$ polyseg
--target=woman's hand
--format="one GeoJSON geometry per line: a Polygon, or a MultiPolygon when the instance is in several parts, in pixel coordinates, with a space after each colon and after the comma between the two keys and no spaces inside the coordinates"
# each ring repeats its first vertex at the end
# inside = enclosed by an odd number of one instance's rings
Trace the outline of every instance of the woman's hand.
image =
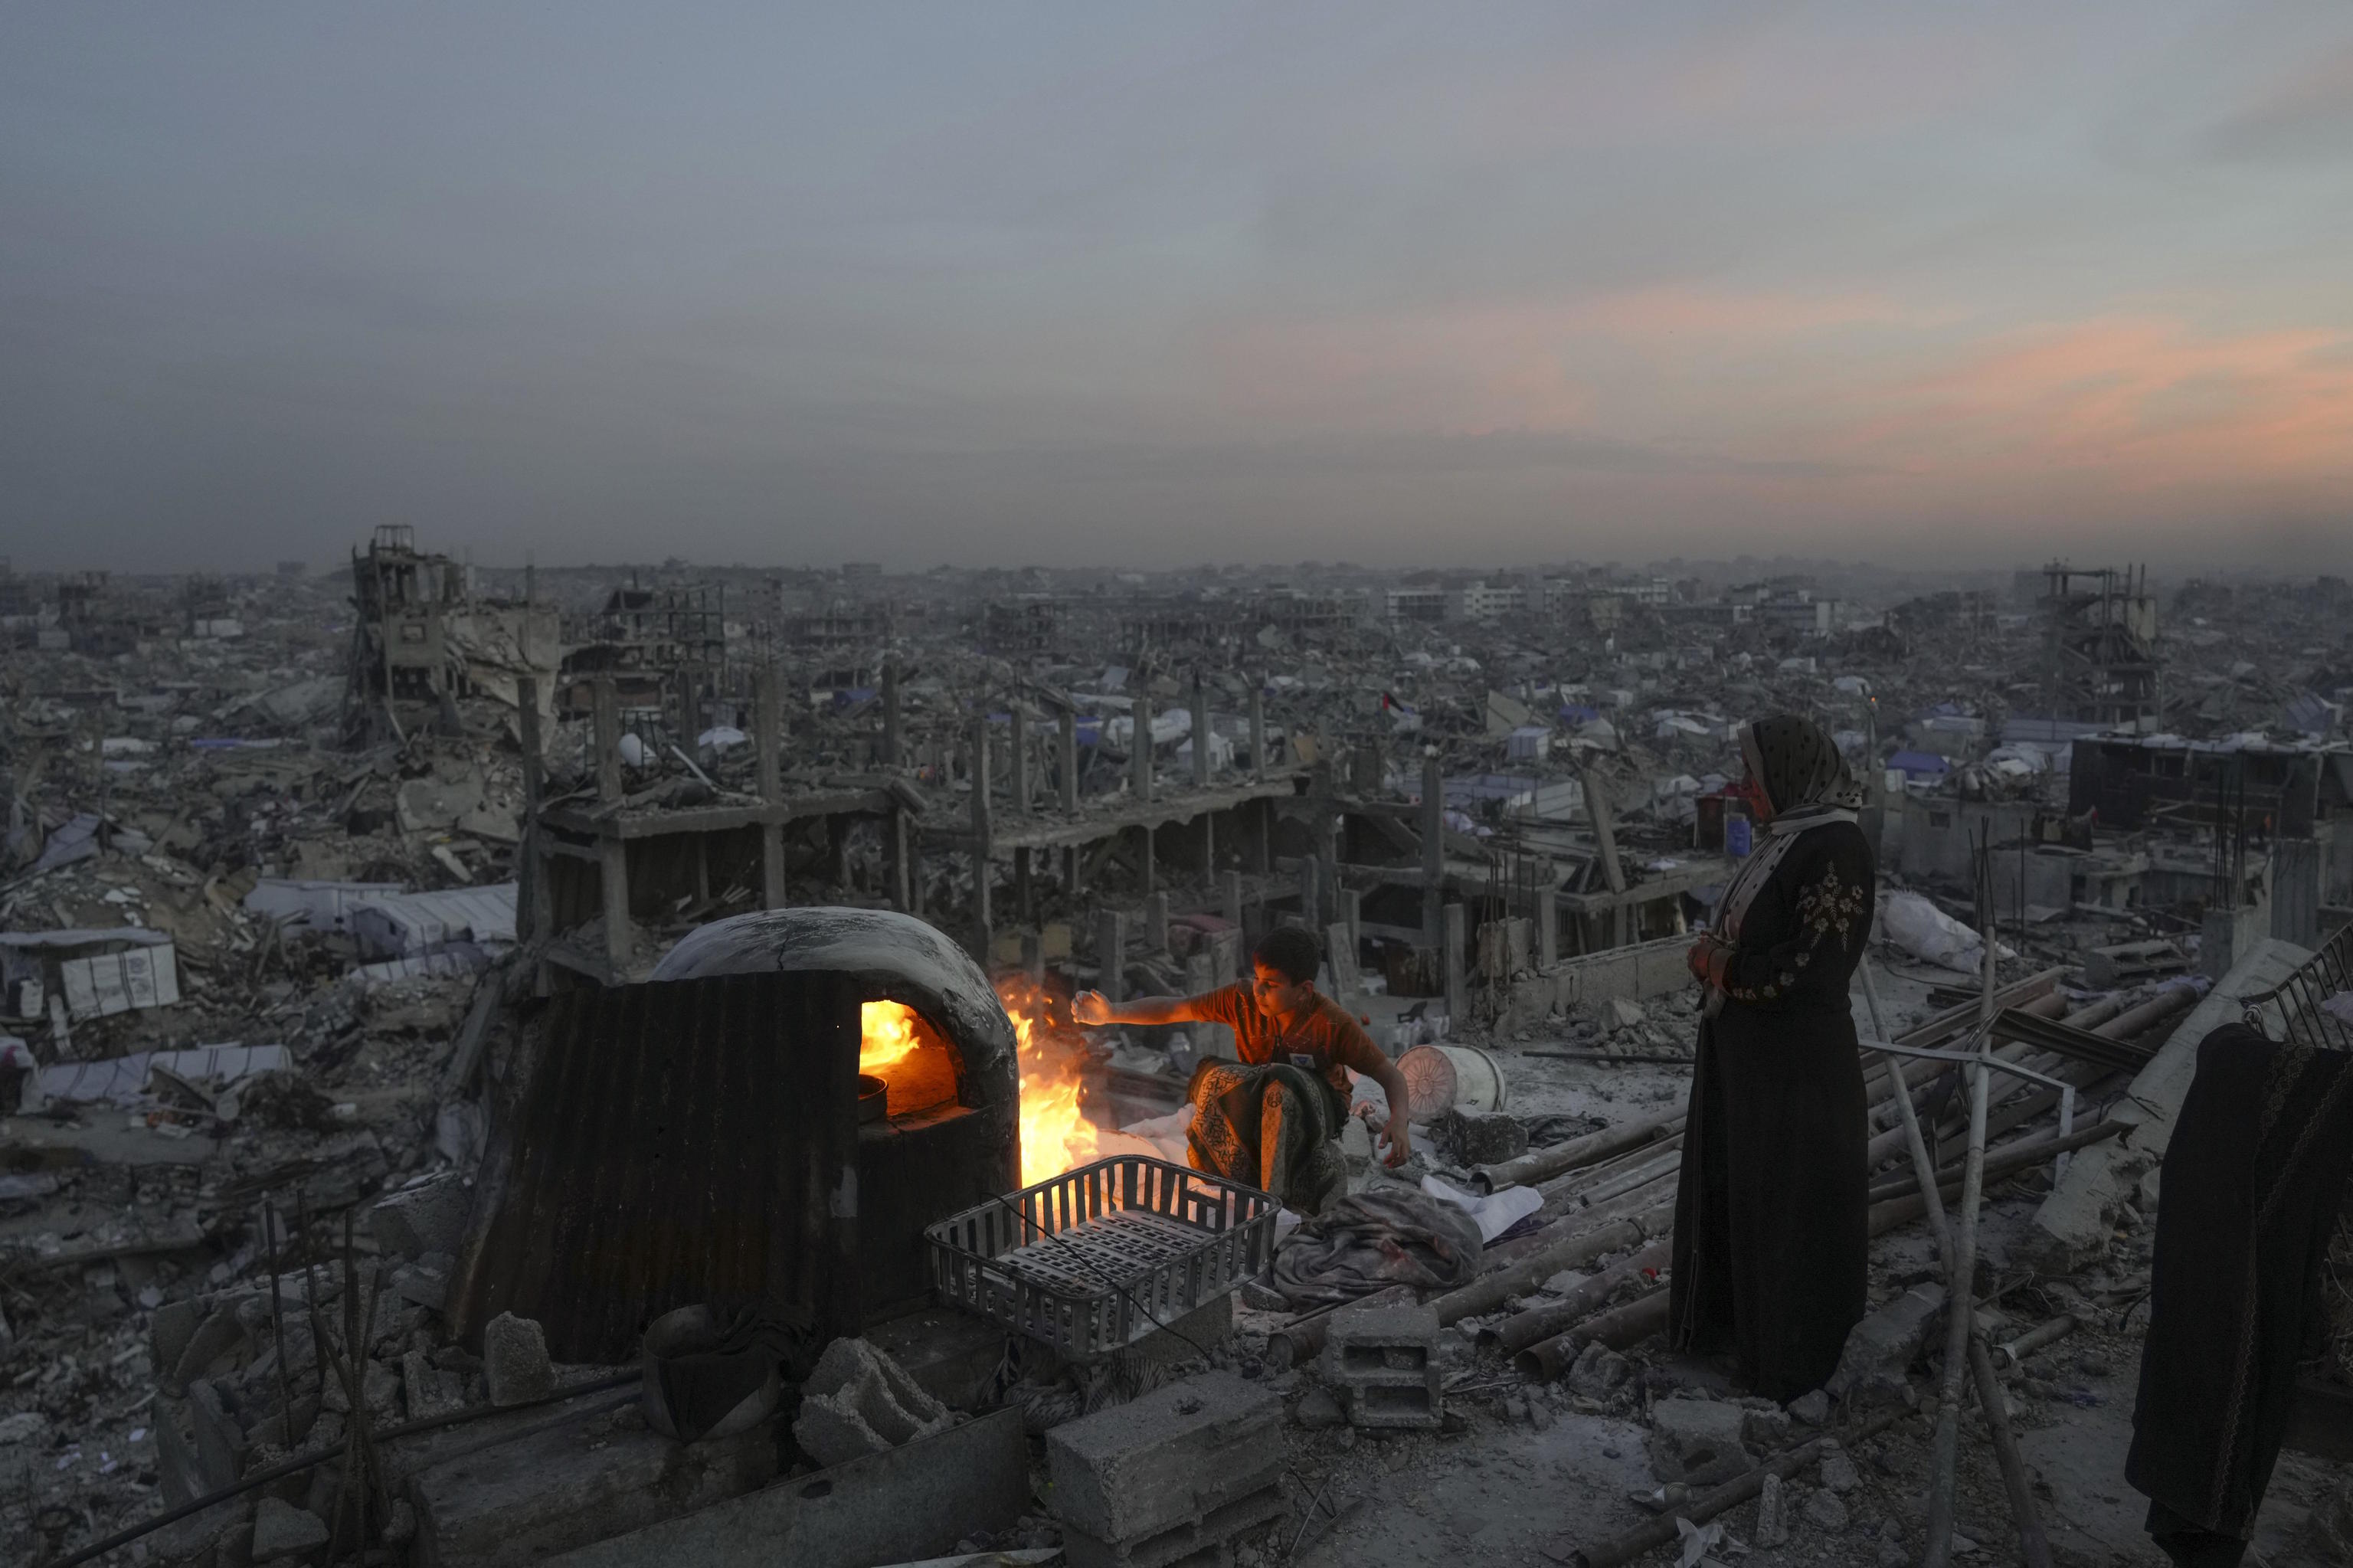
{"type": "Polygon", "coordinates": [[[1687,951],[1687,964],[1694,977],[1711,989],[1722,989],[1732,949],[1714,932],[1702,934],[1687,951]]]}
{"type": "Polygon", "coordinates": [[[1073,1020],[1082,1026],[1097,1027],[1108,1025],[1113,1022],[1111,1006],[1099,991],[1089,990],[1078,993],[1072,1000],[1071,1008],[1073,1020]]]}

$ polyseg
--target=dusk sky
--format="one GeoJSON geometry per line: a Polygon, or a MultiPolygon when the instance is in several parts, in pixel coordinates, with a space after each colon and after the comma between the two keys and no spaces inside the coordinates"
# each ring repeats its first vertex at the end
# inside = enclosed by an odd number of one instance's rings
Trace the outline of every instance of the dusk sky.
{"type": "Polygon", "coordinates": [[[59,0],[0,12],[0,548],[20,569],[248,567],[290,556],[326,565],[386,521],[483,564],[601,560],[1181,565],[1208,561],[1481,565],[1756,553],[1997,566],[2047,556],[2342,570],[2353,560],[2353,5],[2137,0],[2060,5],[120,5],[59,0]]]}

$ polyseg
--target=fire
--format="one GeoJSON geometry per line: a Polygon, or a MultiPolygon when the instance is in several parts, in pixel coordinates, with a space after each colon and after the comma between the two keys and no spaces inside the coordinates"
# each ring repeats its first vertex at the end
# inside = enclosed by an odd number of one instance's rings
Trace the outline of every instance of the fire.
{"type": "Polygon", "coordinates": [[[888,1000],[864,1001],[861,1006],[861,1043],[859,1066],[862,1074],[884,1075],[888,1068],[908,1056],[918,1048],[917,1016],[911,1007],[888,1000]]]}
{"type": "Polygon", "coordinates": [[[1100,1132],[1080,1107],[1080,1063],[1077,1054],[1049,1024],[1050,997],[1042,989],[1020,976],[998,980],[999,999],[1014,1025],[1019,1047],[1021,1184],[1027,1188],[1096,1159],[1100,1132]]]}

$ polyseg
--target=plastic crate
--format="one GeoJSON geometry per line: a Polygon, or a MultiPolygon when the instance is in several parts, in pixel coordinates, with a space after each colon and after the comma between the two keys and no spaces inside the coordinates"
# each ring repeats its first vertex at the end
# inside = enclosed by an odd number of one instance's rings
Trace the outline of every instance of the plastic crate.
{"type": "Polygon", "coordinates": [[[1121,1155],[1095,1162],[936,1223],[925,1229],[933,1284],[945,1301],[1046,1344],[1071,1360],[1087,1360],[1124,1349],[1261,1273],[1271,1258],[1278,1204],[1259,1190],[1143,1155],[1121,1155]]]}

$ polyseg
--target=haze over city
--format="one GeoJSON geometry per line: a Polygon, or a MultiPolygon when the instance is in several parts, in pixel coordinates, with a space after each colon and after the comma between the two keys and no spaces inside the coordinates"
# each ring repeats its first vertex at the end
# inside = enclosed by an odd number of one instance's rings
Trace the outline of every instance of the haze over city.
{"type": "Polygon", "coordinates": [[[1033,6],[18,7],[0,58],[0,538],[20,570],[232,568],[341,556],[378,524],[407,523],[486,560],[1134,564],[1345,558],[1384,565],[1779,553],[1987,567],[2049,555],[2328,570],[2353,556],[2353,13],[2337,5],[2071,5],[1033,6]]]}

